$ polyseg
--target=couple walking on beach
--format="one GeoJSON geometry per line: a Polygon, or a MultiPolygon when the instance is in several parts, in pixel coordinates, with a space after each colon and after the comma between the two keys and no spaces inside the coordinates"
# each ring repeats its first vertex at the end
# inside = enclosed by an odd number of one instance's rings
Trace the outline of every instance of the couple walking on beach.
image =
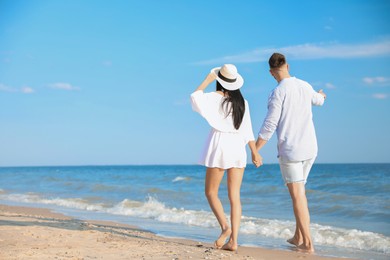
{"type": "Polygon", "coordinates": [[[233,64],[228,64],[212,69],[205,79],[191,95],[192,108],[208,121],[212,128],[200,163],[206,167],[205,188],[205,194],[212,210],[216,217],[222,230],[219,237],[214,244],[216,248],[233,251],[237,251],[238,245],[238,234],[242,212],[241,208],[240,191],[243,176],[247,161],[246,154],[246,144],[250,147],[253,163],[257,168],[263,164],[259,151],[267,142],[276,130],[278,141],[278,156],[281,173],[291,197],[296,222],[295,235],[286,241],[296,246],[299,251],[314,252],[313,244],[310,233],[310,218],[305,190],[305,186],[309,172],[317,155],[317,144],[314,126],[312,119],[312,105],[323,105],[326,95],[321,91],[315,92],[310,84],[289,75],[289,66],[284,55],[275,52],[269,59],[270,73],[278,83],[277,87],[270,94],[268,102],[268,111],[258,135],[256,142],[253,133],[248,103],[243,97],[240,91],[244,81],[233,64]],[[218,192],[225,170],[227,171],[227,185],[231,211],[230,217],[231,227],[227,221],[222,204],[218,196],[218,192]],[[205,88],[216,79],[216,91],[204,93],[205,88]]]}

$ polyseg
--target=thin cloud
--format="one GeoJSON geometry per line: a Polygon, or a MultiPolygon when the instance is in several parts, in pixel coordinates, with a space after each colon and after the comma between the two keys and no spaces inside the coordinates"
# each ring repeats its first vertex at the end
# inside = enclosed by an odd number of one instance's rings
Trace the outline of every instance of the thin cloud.
{"type": "Polygon", "coordinates": [[[22,93],[26,94],[30,94],[35,92],[34,89],[33,89],[30,87],[23,87],[21,90],[22,93]]]}
{"type": "Polygon", "coordinates": [[[54,89],[64,90],[69,91],[75,91],[80,90],[80,88],[75,86],[70,85],[72,84],[66,83],[58,82],[60,83],[53,83],[48,86],[54,89]]]}
{"type": "Polygon", "coordinates": [[[381,100],[386,99],[388,98],[388,94],[382,93],[376,93],[371,96],[375,99],[379,99],[381,100]]]}
{"type": "Polygon", "coordinates": [[[328,89],[336,89],[336,86],[331,83],[325,83],[325,87],[328,89]]]}
{"type": "Polygon", "coordinates": [[[323,88],[330,89],[334,89],[338,88],[332,83],[328,82],[325,83],[321,82],[312,82],[314,83],[310,83],[316,88],[323,88]]]}
{"type": "Polygon", "coordinates": [[[7,92],[17,92],[17,89],[0,83],[0,91],[7,92]]]}
{"type": "Polygon", "coordinates": [[[376,77],[364,77],[362,80],[364,83],[370,86],[378,85],[381,86],[386,86],[390,85],[390,78],[382,77],[383,76],[380,76],[376,77]]]}
{"type": "Polygon", "coordinates": [[[17,93],[30,94],[35,92],[34,88],[28,87],[17,88],[5,85],[0,83],[0,91],[12,93],[17,93]]]}
{"type": "Polygon", "coordinates": [[[315,59],[336,58],[345,59],[352,58],[373,57],[383,55],[390,55],[390,39],[386,39],[384,40],[372,43],[352,44],[327,43],[313,44],[309,43],[305,44],[276,48],[271,47],[265,48],[257,48],[257,49],[239,54],[222,57],[198,62],[194,63],[195,65],[199,65],[229,63],[250,63],[267,61],[272,53],[277,52],[283,53],[290,59],[300,60],[309,59],[315,59]]]}

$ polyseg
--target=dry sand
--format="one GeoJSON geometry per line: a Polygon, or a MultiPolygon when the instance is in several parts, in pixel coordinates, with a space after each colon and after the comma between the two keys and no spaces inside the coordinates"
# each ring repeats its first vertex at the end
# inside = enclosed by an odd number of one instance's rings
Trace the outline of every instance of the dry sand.
{"type": "Polygon", "coordinates": [[[132,226],[110,222],[78,220],[43,209],[0,205],[0,259],[95,259],[205,259],[298,259],[306,260],[337,259],[323,257],[291,251],[273,250],[260,248],[240,247],[237,253],[214,249],[211,244],[203,243],[189,240],[165,238],[132,226]]]}

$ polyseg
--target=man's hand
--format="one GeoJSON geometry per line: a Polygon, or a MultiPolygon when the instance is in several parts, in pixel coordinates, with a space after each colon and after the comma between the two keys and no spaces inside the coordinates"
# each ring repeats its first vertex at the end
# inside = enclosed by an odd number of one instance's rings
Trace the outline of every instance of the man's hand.
{"type": "Polygon", "coordinates": [[[255,152],[256,153],[252,153],[252,161],[253,163],[256,167],[257,168],[261,166],[263,164],[261,155],[259,153],[255,152]]]}
{"type": "Polygon", "coordinates": [[[326,99],[326,95],[321,88],[318,92],[320,94],[325,98],[323,99],[326,99]]]}

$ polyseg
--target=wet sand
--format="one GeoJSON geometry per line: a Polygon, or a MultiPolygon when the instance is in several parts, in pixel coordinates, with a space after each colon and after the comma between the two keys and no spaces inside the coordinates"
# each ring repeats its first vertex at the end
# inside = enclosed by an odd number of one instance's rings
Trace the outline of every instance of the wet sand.
{"type": "Polygon", "coordinates": [[[0,205],[0,259],[106,259],[239,259],[303,259],[307,260],[338,259],[291,251],[275,250],[251,247],[239,247],[238,253],[214,249],[211,244],[201,242],[182,239],[160,237],[150,232],[142,230],[137,227],[106,221],[90,221],[80,220],[52,212],[47,209],[0,205]]]}

